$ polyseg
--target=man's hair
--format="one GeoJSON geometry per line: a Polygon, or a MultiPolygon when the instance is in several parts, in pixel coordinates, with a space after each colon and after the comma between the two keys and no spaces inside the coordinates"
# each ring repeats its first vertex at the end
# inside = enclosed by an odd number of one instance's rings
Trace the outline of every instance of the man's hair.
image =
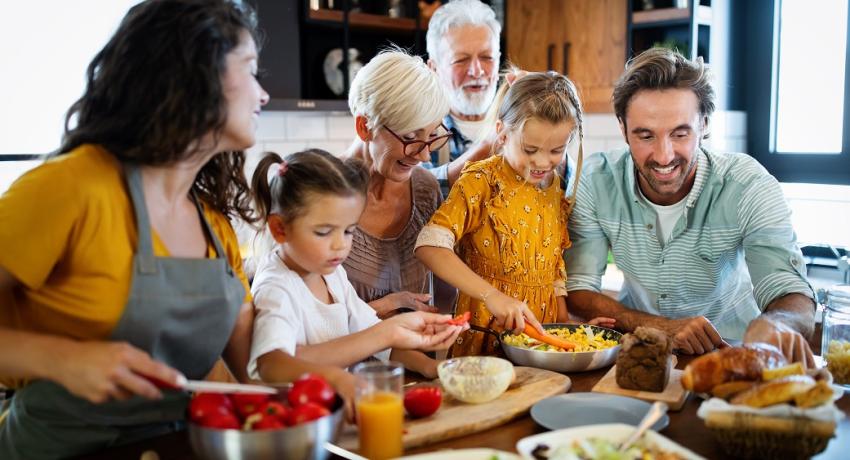
{"type": "Polygon", "coordinates": [[[424,62],[420,57],[411,55],[400,49],[390,49],[382,52],[369,61],[356,75],[351,85],[348,102],[353,116],[363,115],[369,120],[368,127],[373,132],[381,126],[386,126],[395,131],[405,133],[417,130],[439,121],[449,112],[449,99],[436,74],[424,62]]]}
{"type": "Polygon", "coordinates": [[[629,103],[636,93],[642,90],[691,89],[698,98],[700,114],[704,117],[710,117],[715,109],[715,93],[711,83],[712,75],[700,56],[694,61],[689,60],[676,51],[659,47],[655,47],[644,52],[629,61],[624,72],[615,85],[612,98],[616,117],[624,123],[629,103]]]}
{"type": "Polygon", "coordinates": [[[426,45],[429,58],[435,60],[439,60],[439,48],[440,40],[447,34],[449,29],[466,25],[489,27],[494,45],[494,50],[498,50],[501,25],[496,19],[494,11],[488,6],[477,0],[453,0],[437,9],[430,20],[426,36],[426,45]]]}

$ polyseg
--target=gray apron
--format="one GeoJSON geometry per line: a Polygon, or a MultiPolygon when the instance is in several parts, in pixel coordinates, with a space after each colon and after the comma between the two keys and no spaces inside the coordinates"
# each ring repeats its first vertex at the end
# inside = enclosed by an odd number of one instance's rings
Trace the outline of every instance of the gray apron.
{"type": "MultiPolygon", "coordinates": [[[[206,233],[213,243],[218,256],[214,259],[164,258],[154,256],[151,229],[143,194],[140,172],[137,167],[126,166],[127,181],[135,212],[138,234],[137,251],[133,259],[133,276],[128,300],[123,313],[109,340],[127,342],[180,371],[189,379],[201,379],[209,372],[226,346],[245,295],[244,287],[229,265],[223,247],[205,219],[201,205],[195,200],[206,233]]],[[[72,395],[63,387],[51,381],[36,380],[16,392],[11,402],[7,418],[0,428],[0,459],[69,457],[170,432],[182,427],[189,395],[179,391],[163,392],[164,398],[156,402],[136,396],[128,400],[94,404],[72,395]]]]}

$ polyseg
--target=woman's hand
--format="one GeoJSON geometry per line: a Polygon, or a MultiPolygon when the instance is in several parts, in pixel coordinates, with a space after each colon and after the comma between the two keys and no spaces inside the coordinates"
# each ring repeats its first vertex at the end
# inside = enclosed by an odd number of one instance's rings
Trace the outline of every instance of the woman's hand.
{"type": "Polygon", "coordinates": [[[86,341],[88,342],[73,342],[63,351],[51,378],[73,394],[94,403],[102,403],[112,399],[123,400],[138,395],[150,399],[160,399],[162,394],[153,383],[143,376],[147,376],[176,385],[180,372],[151,358],[147,353],[123,342],[86,341]]]}
{"type": "Polygon", "coordinates": [[[407,291],[399,291],[401,292],[392,293],[368,303],[376,312],[380,318],[385,318],[389,316],[398,309],[404,308],[435,313],[439,311],[437,308],[426,303],[431,300],[431,294],[415,293],[407,291]]]}
{"type": "Polygon", "coordinates": [[[391,348],[423,350],[427,351],[447,349],[455,340],[460,332],[469,328],[468,324],[460,326],[448,324],[453,318],[449,315],[442,315],[424,312],[412,312],[394,316],[382,322],[382,327],[390,328],[391,338],[391,348]]]}
{"type": "Polygon", "coordinates": [[[525,327],[525,322],[529,322],[533,327],[543,333],[543,329],[536,317],[530,310],[525,302],[519,301],[495,289],[485,297],[485,305],[490,312],[494,317],[496,327],[505,330],[511,330],[516,334],[521,333],[525,327]]]}

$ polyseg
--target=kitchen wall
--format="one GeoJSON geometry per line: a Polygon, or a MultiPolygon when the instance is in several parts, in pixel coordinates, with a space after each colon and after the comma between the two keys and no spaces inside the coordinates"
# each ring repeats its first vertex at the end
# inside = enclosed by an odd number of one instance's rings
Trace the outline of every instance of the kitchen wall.
{"type": "MultiPolygon", "coordinates": [[[[348,113],[323,112],[263,112],[260,118],[257,145],[249,151],[248,168],[251,172],[262,151],[272,151],[282,154],[290,153],[307,148],[321,148],[335,154],[340,154],[345,150],[355,136],[353,119],[348,113]]],[[[746,144],[746,116],[744,112],[729,111],[716,113],[713,117],[711,129],[712,133],[707,145],[711,148],[723,151],[744,152],[746,144]]],[[[585,118],[585,153],[591,153],[625,146],[615,118],[610,114],[587,114],[585,118]]]]}

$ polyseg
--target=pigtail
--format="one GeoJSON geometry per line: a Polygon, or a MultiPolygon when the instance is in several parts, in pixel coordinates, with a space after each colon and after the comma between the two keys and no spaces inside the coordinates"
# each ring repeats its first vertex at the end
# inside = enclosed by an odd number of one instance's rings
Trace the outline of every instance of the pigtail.
{"type": "MultiPolygon", "coordinates": [[[[517,71],[516,67],[509,66],[508,70],[503,73],[501,84],[496,93],[493,101],[488,109],[484,119],[484,125],[486,129],[482,130],[476,142],[483,142],[487,139],[495,138],[496,124],[500,117],[500,109],[507,93],[511,86],[507,80],[506,75],[517,71]]],[[[494,142],[491,146],[490,154],[493,155],[497,153],[498,148],[498,143],[494,142]]]]}
{"type": "Polygon", "coordinates": [[[575,178],[573,182],[573,189],[571,194],[566,200],[566,218],[568,219],[575,205],[579,185],[581,176],[581,172],[583,161],[583,109],[579,98],[577,89],[573,82],[566,77],[563,77],[565,82],[567,96],[575,111],[579,137],[579,147],[575,171],[573,173],[575,178]]]}
{"type": "Polygon", "coordinates": [[[256,216],[264,226],[267,221],[268,217],[272,210],[273,205],[272,198],[272,185],[276,182],[281,181],[283,177],[276,177],[270,181],[268,177],[270,168],[283,162],[283,159],[276,153],[272,152],[268,152],[260,161],[257,166],[252,177],[251,186],[256,216]]]}

